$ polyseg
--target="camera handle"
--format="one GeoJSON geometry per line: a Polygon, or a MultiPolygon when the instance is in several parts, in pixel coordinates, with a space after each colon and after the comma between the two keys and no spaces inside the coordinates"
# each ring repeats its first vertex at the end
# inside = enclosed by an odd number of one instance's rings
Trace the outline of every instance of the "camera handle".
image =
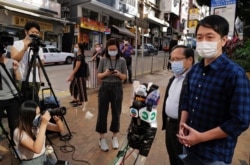
{"type": "MultiPolygon", "coordinates": [[[[59,107],[59,103],[57,99],[53,89],[50,81],[44,67],[40,58],[38,54],[38,53],[37,49],[32,49],[32,48],[29,50],[28,57],[30,56],[30,51],[33,50],[33,53],[28,70],[26,79],[26,83],[28,82],[31,70],[32,67],[33,69],[33,84],[36,84],[36,59],[38,59],[38,62],[40,67],[47,82],[50,90],[55,100],[57,107],[59,107]]],[[[38,92],[38,87],[39,86],[35,85],[32,92],[32,100],[36,101],[40,106],[38,92]]],[[[67,123],[66,118],[65,120],[64,115],[61,115],[61,118],[63,122],[64,122],[67,129],[69,138],[73,137],[72,136],[72,134],[67,123]]]]}

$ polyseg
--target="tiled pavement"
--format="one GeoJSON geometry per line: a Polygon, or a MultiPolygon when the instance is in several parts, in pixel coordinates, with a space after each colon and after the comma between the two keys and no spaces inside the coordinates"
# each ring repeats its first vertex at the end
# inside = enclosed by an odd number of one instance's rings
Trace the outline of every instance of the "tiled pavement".
{"type": "MultiPolygon", "coordinates": [[[[68,102],[72,100],[70,96],[60,98],[61,105],[67,107],[67,113],[65,117],[67,123],[73,136],[71,140],[67,142],[61,141],[56,136],[50,138],[54,144],[54,148],[60,160],[67,160],[74,165],[81,165],[88,164],[82,161],[86,161],[92,165],[106,165],[111,164],[112,160],[115,158],[118,151],[111,148],[111,137],[112,135],[109,131],[106,136],[110,149],[108,152],[102,152],[98,145],[99,135],[95,132],[95,128],[97,113],[97,89],[92,89],[88,91],[89,103],[87,109],[83,112],[81,108],[73,108],[68,102]],[[85,115],[87,111],[91,112],[94,116],[90,119],[86,119],[85,115]],[[73,145],[74,151],[70,152],[72,148],[73,145]]],[[[161,99],[157,108],[159,112],[157,117],[158,121],[158,129],[151,149],[145,164],[150,165],[154,164],[159,165],[169,165],[168,156],[165,145],[164,138],[164,132],[160,130],[162,125],[161,118],[161,111],[163,100],[161,99]]],[[[250,128],[239,137],[237,146],[236,147],[232,165],[248,165],[249,161],[250,145],[249,141],[250,137],[250,128]]],[[[121,128],[118,137],[121,145],[124,138],[131,118],[129,116],[129,108],[132,96],[132,84],[124,84],[124,98],[121,119],[121,128]]],[[[152,82],[160,86],[161,98],[163,98],[165,87],[171,74],[171,73],[165,70],[153,74],[149,74],[139,77],[138,80],[145,83],[152,82]]],[[[0,164],[9,165],[11,161],[11,157],[5,140],[0,140],[0,152],[4,157],[0,164]]],[[[133,154],[126,159],[125,164],[130,165],[135,161],[133,154]]],[[[110,113],[109,115],[108,126],[110,125],[110,113]]]]}

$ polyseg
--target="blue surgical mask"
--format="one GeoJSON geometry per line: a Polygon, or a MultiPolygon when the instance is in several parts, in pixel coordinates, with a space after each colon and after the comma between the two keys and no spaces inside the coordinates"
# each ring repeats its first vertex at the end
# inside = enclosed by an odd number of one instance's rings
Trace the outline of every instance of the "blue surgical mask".
{"type": "Polygon", "coordinates": [[[171,66],[172,70],[174,73],[174,74],[178,75],[182,74],[185,70],[183,63],[183,61],[173,61],[172,63],[171,61],[171,66]]]}
{"type": "Polygon", "coordinates": [[[34,119],[32,123],[34,125],[32,126],[36,128],[40,126],[41,120],[41,116],[39,115],[37,115],[34,119]]]}
{"type": "Polygon", "coordinates": [[[77,53],[79,49],[78,48],[74,48],[74,53],[77,53]]]}
{"type": "Polygon", "coordinates": [[[113,51],[108,51],[108,54],[111,56],[115,56],[119,53],[118,52],[117,50],[113,51]]]}

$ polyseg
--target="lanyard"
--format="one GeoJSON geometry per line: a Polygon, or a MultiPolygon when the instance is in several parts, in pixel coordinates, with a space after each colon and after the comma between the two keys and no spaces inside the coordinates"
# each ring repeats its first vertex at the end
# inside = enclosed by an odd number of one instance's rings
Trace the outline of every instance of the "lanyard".
{"type": "Polygon", "coordinates": [[[112,69],[116,69],[117,62],[117,58],[115,61],[115,67],[113,68],[112,62],[110,58],[109,61],[110,59],[110,64],[112,69]]]}

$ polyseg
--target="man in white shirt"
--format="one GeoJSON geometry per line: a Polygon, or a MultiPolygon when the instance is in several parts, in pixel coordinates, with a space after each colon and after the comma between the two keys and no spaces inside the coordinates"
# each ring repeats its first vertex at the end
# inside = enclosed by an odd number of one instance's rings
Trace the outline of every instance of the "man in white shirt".
{"type": "MultiPolygon", "coordinates": [[[[34,22],[27,22],[24,28],[25,30],[26,37],[22,40],[15,41],[11,49],[11,58],[12,58],[18,61],[20,65],[20,70],[23,82],[24,81],[25,81],[27,77],[29,66],[30,66],[29,63],[31,61],[33,53],[34,53],[33,50],[29,50],[31,49],[29,45],[31,44],[32,40],[30,37],[31,34],[39,36],[40,32],[40,27],[38,23],[34,22]]],[[[39,66],[37,63],[36,72],[36,82],[40,82],[39,70],[39,66]]],[[[40,46],[38,54],[43,64],[43,62],[44,58],[42,50],[42,49],[40,46]]],[[[32,82],[33,79],[32,68],[29,77],[29,82],[32,82]]]]}
{"type": "MultiPolygon", "coordinates": [[[[37,57],[35,58],[36,62],[35,73],[35,85],[33,82],[33,71],[34,67],[32,67],[32,64],[30,64],[32,57],[34,53],[34,50],[33,45],[31,49],[30,45],[32,42],[32,38],[29,36],[31,35],[39,37],[40,31],[40,27],[38,23],[34,22],[27,22],[24,28],[25,32],[26,35],[24,39],[22,40],[15,41],[11,49],[11,58],[19,62],[20,67],[19,67],[21,75],[22,81],[26,81],[28,74],[29,69],[30,71],[28,79],[29,84],[33,86],[36,85],[36,91],[38,92],[40,85],[41,82],[39,69],[40,67],[37,57]]],[[[37,54],[40,58],[43,65],[44,60],[44,56],[41,47],[39,47],[38,54],[37,54]]]]}
{"type": "Polygon", "coordinates": [[[162,113],[163,125],[162,130],[166,130],[165,139],[166,147],[169,155],[170,165],[184,165],[180,158],[177,156],[183,153],[183,148],[182,144],[178,140],[177,135],[179,127],[180,111],[180,102],[186,86],[186,82],[185,78],[189,70],[192,66],[194,62],[194,51],[191,49],[183,45],[178,45],[173,47],[170,53],[170,58],[172,69],[174,74],[172,78],[170,78],[165,94],[163,108],[162,113]]]}

